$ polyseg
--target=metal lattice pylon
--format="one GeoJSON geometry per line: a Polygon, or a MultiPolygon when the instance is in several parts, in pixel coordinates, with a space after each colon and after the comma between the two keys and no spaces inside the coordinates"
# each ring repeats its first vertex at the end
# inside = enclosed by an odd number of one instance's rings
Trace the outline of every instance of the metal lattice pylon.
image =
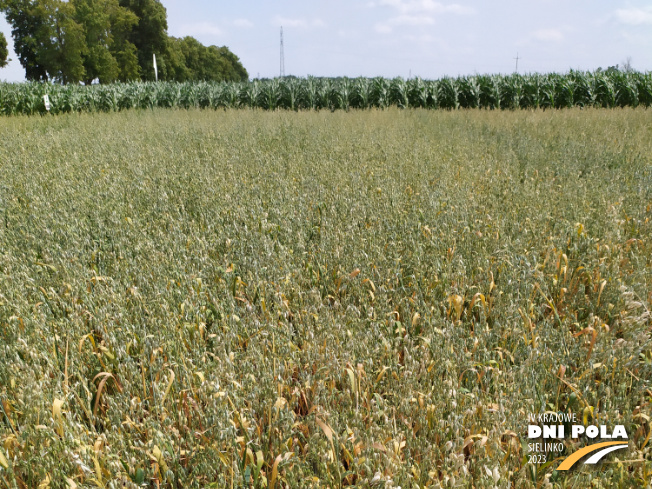
{"type": "Polygon", "coordinates": [[[280,32],[280,76],[282,79],[285,75],[284,51],[283,29],[281,25],[280,32]]]}

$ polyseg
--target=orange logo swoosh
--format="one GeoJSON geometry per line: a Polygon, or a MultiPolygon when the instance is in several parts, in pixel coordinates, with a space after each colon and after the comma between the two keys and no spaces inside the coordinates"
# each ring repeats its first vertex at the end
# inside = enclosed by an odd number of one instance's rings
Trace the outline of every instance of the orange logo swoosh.
{"type": "Polygon", "coordinates": [[[627,439],[622,441],[604,442],[590,445],[583,448],[574,453],[568,457],[558,466],[556,470],[563,471],[568,470],[579,460],[586,455],[606,447],[617,445],[623,445],[627,443],[627,439]]]}

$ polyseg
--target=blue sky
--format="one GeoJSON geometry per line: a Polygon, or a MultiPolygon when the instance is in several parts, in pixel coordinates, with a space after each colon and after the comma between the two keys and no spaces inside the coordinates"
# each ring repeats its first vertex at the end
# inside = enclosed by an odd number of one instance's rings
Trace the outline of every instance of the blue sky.
{"type": "MultiPolygon", "coordinates": [[[[240,58],[251,77],[271,77],[279,74],[279,27],[284,27],[286,74],[301,76],[419,76],[426,78],[475,73],[512,73],[515,68],[515,56],[519,56],[519,72],[567,72],[570,68],[591,70],[621,63],[629,57],[633,68],[652,72],[652,1],[558,0],[505,1],[493,2],[478,0],[435,1],[431,0],[300,0],[258,1],[162,0],[168,12],[169,34],[180,37],[192,35],[205,44],[226,45],[240,58]]],[[[20,81],[25,73],[12,52],[13,63],[0,71],[0,79],[20,81]]],[[[4,20],[0,18],[0,28],[11,44],[10,28],[4,20]]]]}

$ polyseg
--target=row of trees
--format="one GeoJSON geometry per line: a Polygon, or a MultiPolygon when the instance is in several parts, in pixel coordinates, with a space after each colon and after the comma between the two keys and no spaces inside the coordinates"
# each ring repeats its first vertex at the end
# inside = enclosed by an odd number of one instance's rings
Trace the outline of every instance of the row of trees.
{"type": "MultiPolygon", "coordinates": [[[[154,79],[153,54],[156,54],[160,79],[181,81],[194,80],[221,81],[245,81],[249,75],[237,57],[227,47],[205,46],[192,37],[176,38],[167,35],[167,15],[165,7],[157,0],[0,0],[0,8],[11,25],[15,51],[29,81],[54,81],[64,83],[92,83],[95,79],[102,83],[154,79]]],[[[2,38],[0,42],[0,67],[2,62],[2,38]]]]}

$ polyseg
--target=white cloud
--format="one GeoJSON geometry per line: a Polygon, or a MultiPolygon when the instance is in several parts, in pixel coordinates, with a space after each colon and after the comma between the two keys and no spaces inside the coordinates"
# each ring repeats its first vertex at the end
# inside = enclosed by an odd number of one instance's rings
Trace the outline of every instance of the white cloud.
{"type": "Polygon", "coordinates": [[[367,5],[372,6],[387,6],[395,8],[402,14],[419,13],[442,14],[447,13],[461,15],[468,15],[477,13],[475,9],[455,3],[451,4],[445,4],[431,0],[379,0],[377,3],[372,2],[367,5]]]}
{"type": "Polygon", "coordinates": [[[429,25],[433,25],[435,20],[431,17],[425,16],[416,16],[402,15],[389,20],[392,25],[406,25],[410,26],[429,25]]]}
{"type": "Polygon", "coordinates": [[[539,41],[546,42],[561,42],[564,38],[563,33],[558,29],[547,28],[549,29],[541,29],[537,30],[532,33],[532,38],[539,41]]]}
{"type": "Polygon", "coordinates": [[[428,16],[400,15],[399,16],[392,18],[385,22],[377,23],[375,27],[376,32],[383,34],[388,34],[393,32],[394,27],[401,26],[409,26],[413,27],[418,26],[424,26],[433,25],[435,22],[433,18],[428,16]]]}
{"type": "Polygon", "coordinates": [[[652,6],[647,8],[637,8],[619,9],[615,11],[615,17],[619,22],[630,25],[652,25],[652,6]]]}
{"type": "Polygon", "coordinates": [[[224,35],[224,31],[214,24],[209,22],[198,22],[200,23],[183,24],[179,30],[184,35],[195,36],[199,35],[220,36],[224,35]]]}
{"type": "Polygon", "coordinates": [[[435,37],[429,34],[425,34],[423,35],[409,35],[405,36],[405,39],[412,42],[420,44],[428,44],[433,42],[437,39],[435,37]]]}
{"type": "Polygon", "coordinates": [[[237,26],[235,27],[239,27],[250,28],[254,26],[252,22],[247,19],[241,18],[243,19],[237,19],[233,21],[233,25],[237,26]]]}
{"type": "Polygon", "coordinates": [[[418,27],[429,26],[435,23],[435,16],[440,14],[471,15],[476,13],[475,9],[455,3],[447,4],[432,0],[379,0],[367,3],[367,6],[371,8],[380,7],[389,7],[395,9],[399,15],[382,22],[375,24],[375,31],[382,34],[387,34],[392,33],[395,27],[403,26],[418,27]]]}
{"type": "Polygon", "coordinates": [[[289,18],[276,15],[272,20],[272,24],[285,27],[304,28],[314,28],[325,27],[326,23],[320,19],[316,19],[310,20],[302,18],[289,18]]]}

